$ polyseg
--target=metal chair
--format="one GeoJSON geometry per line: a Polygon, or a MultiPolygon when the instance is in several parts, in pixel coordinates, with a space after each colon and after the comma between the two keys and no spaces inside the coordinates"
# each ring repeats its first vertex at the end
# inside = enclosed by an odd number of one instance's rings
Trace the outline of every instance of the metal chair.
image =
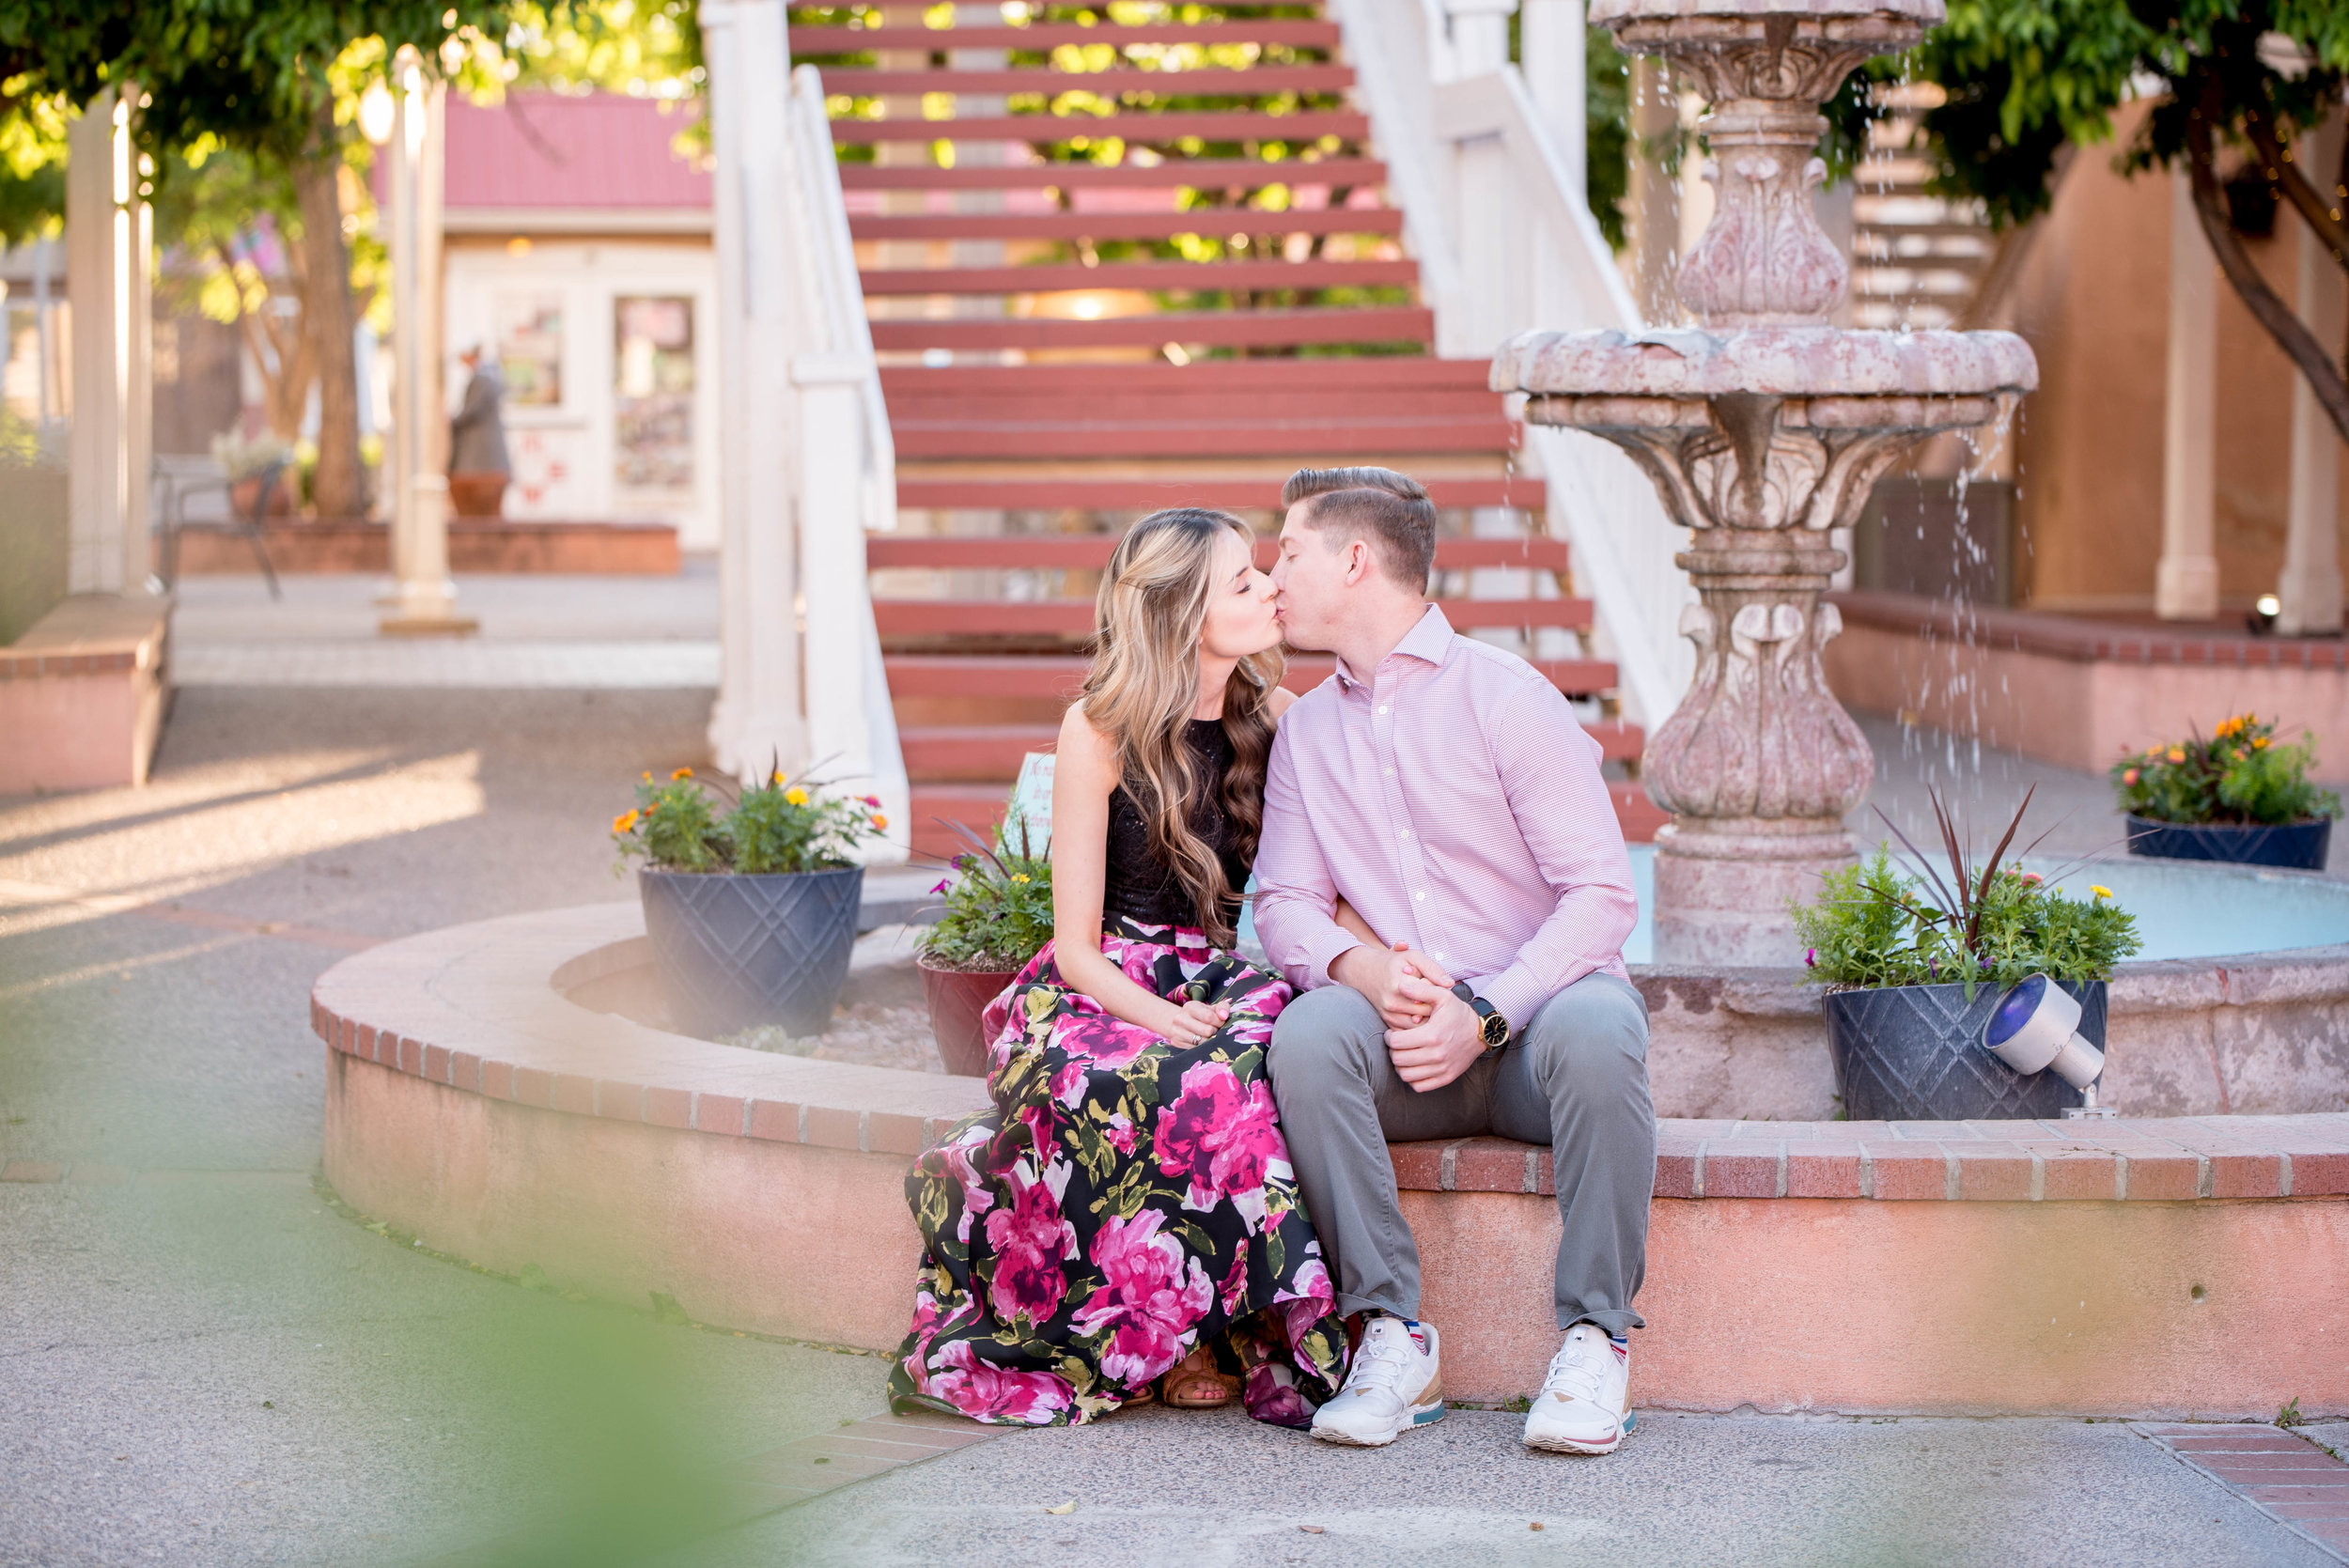
{"type": "Polygon", "coordinates": [[[246,540],[257,559],[273,598],[282,598],[282,592],[265,544],[265,520],[291,460],[281,456],[260,472],[250,509],[238,508],[235,487],[241,482],[223,475],[190,478],[177,472],[159,472],[168,489],[163,508],[163,580],[166,587],[177,586],[179,535],[189,529],[238,535],[246,540]],[[226,517],[188,519],[185,505],[190,497],[219,491],[226,502],[226,517]]]}

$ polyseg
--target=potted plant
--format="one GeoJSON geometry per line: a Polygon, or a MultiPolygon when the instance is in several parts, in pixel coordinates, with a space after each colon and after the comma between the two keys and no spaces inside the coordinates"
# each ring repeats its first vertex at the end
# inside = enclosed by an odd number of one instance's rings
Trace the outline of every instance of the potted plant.
{"type": "Polygon", "coordinates": [[[296,505],[295,482],[288,468],[295,459],[295,448],[268,431],[248,439],[233,429],[215,436],[210,442],[210,454],[228,484],[231,506],[239,517],[291,517],[296,505]],[[276,481],[271,482],[271,470],[278,470],[276,481]]]}
{"type": "Polygon", "coordinates": [[[930,890],[944,896],[944,913],[927,931],[916,955],[941,1058],[949,1073],[978,1077],[987,1073],[988,1039],[984,1020],[986,1010],[1052,936],[1052,894],[1049,848],[1031,846],[1023,822],[1015,847],[1000,832],[991,846],[959,823],[950,825],[972,848],[952,862],[955,874],[930,890]]]}
{"type": "Polygon", "coordinates": [[[2122,808],[2127,814],[2128,847],[2132,855],[2319,870],[2326,863],[2331,819],[2341,815],[2341,800],[2307,779],[2314,758],[2314,736],[2305,733],[2297,744],[2278,744],[2273,724],[2247,712],[2222,722],[2208,739],[2199,737],[2123,758],[2110,769],[2122,808]]]}
{"type": "Polygon", "coordinates": [[[849,857],[887,826],[875,797],[848,797],[811,782],[795,784],[777,771],[729,799],[686,768],[678,768],[663,783],[646,772],[636,789],[637,803],[611,824],[623,861],[642,857],[638,877],[647,930],[673,1015],[688,1031],[715,1039],[768,1024],[802,1037],[822,1032],[831,1017],[853,949],[864,870],[849,857]]]}
{"type": "Polygon", "coordinates": [[[1843,1114],[1855,1121],[2055,1117],[2083,1095],[2052,1071],[2019,1076],[1983,1047],[1983,1031],[2001,992],[2034,974],[2046,973],[2082,1004],[2078,1033],[2103,1048],[2108,979],[2115,964],[2139,948],[2134,922],[2105,887],[2091,884],[2087,898],[2071,897],[2039,874],[2000,862],[2022,820],[2019,809],[1988,862],[1974,867],[1937,793],[1932,801],[1947,849],[1948,877],[1892,828],[1919,872],[1912,877],[1881,846],[1869,862],[1828,876],[1817,902],[1792,909],[1809,969],[1828,988],[1822,1001],[1843,1114]]]}

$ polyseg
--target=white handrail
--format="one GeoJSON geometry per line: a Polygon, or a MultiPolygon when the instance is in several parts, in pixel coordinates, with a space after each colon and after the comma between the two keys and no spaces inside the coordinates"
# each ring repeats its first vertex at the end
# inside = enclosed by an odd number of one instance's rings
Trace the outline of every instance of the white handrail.
{"type": "Polygon", "coordinates": [[[897,524],[894,445],[869,323],[863,300],[843,189],[832,147],[825,96],[818,69],[803,64],[793,70],[791,113],[795,141],[811,155],[795,159],[803,185],[801,212],[821,227],[810,245],[817,262],[829,352],[851,354],[866,368],[858,384],[866,442],[864,527],[871,532],[894,532],[897,524]]]}
{"type": "MultiPolygon", "coordinates": [[[[1407,241],[1421,264],[1423,296],[1437,316],[1438,352],[1451,358],[1489,358],[1506,338],[1533,328],[1638,328],[1639,310],[1548,120],[1515,64],[1456,81],[1449,27],[1468,18],[1487,19],[1486,6],[1464,7],[1448,22],[1443,0],[1336,0],[1361,106],[1368,114],[1391,185],[1405,210],[1407,241]]],[[[1675,707],[1693,670],[1693,649],[1679,634],[1680,609],[1694,597],[1672,557],[1687,542],[1636,467],[1610,446],[1570,432],[1529,427],[1525,458],[1548,481],[1551,513],[1573,546],[1577,585],[1595,601],[1595,651],[1615,660],[1626,710],[1653,729],[1675,707]]],[[[1568,17],[1544,16],[1545,27],[1580,26],[1580,6],[1568,17]]],[[[1553,96],[1579,103],[1579,92],[1571,85],[1553,96]]]]}

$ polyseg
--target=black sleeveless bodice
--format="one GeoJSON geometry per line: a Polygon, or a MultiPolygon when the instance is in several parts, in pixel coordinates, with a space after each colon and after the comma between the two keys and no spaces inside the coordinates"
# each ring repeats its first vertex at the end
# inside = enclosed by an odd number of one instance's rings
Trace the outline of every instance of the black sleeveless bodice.
{"type": "MultiPolygon", "coordinates": [[[[1198,928],[1201,915],[1174,872],[1152,854],[1147,827],[1132,798],[1122,785],[1111,795],[1103,908],[1104,918],[1122,917],[1143,924],[1198,928]]],[[[1213,847],[1221,862],[1228,885],[1236,894],[1244,887],[1252,868],[1237,854],[1235,831],[1220,806],[1221,791],[1235,753],[1220,720],[1192,720],[1184,737],[1191,752],[1198,785],[1190,804],[1190,826],[1213,847]]],[[[1236,924],[1241,907],[1236,897],[1224,908],[1224,924],[1236,924]]]]}

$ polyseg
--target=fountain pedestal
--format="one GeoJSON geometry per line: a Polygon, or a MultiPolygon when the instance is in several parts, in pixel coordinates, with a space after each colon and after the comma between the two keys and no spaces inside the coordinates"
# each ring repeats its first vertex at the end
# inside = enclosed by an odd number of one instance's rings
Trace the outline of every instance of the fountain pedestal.
{"type": "Polygon", "coordinates": [[[2037,380],[2030,349],[2010,333],[1851,332],[1826,325],[1847,287],[1848,265],[1817,225],[1810,197],[1827,171],[1811,151],[1827,126],[1816,108],[1864,58],[1912,45],[1942,14],[1942,0],[1818,0],[1798,13],[1768,9],[1766,0],[1595,0],[1589,14],[1628,51],[1660,54],[1703,85],[1714,106],[1703,123],[1719,196],[1712,220],[1680,268],[1680,293],[1699,329],[1522,334],[1494,359],[1493,388],[1526,394],[1529,421],[1583,430],[1622,446],[1647,473],[1674,521],[1694,531],[1692,547],[1676,557],[1699,593],[1678,629],[1698,644],[1698,665],[1684,701],[1647,741],[1641,772],[1649,795],[1674,818],[1657,836],[1655,954],[1659,964],[1781,965],[1795,956],[1787,903],[1814,895],[1820,875],[1855,858],[1843,817],[1865,798],[1875,764],[1866,739],[1826,686],[1819,650],[1841,630],[1836,610],[1819,599],[1844,561],[1828,532],[1856,522],[1875,481],[1906,448],[1931,435],[1992,424],[2037,380]]]}

